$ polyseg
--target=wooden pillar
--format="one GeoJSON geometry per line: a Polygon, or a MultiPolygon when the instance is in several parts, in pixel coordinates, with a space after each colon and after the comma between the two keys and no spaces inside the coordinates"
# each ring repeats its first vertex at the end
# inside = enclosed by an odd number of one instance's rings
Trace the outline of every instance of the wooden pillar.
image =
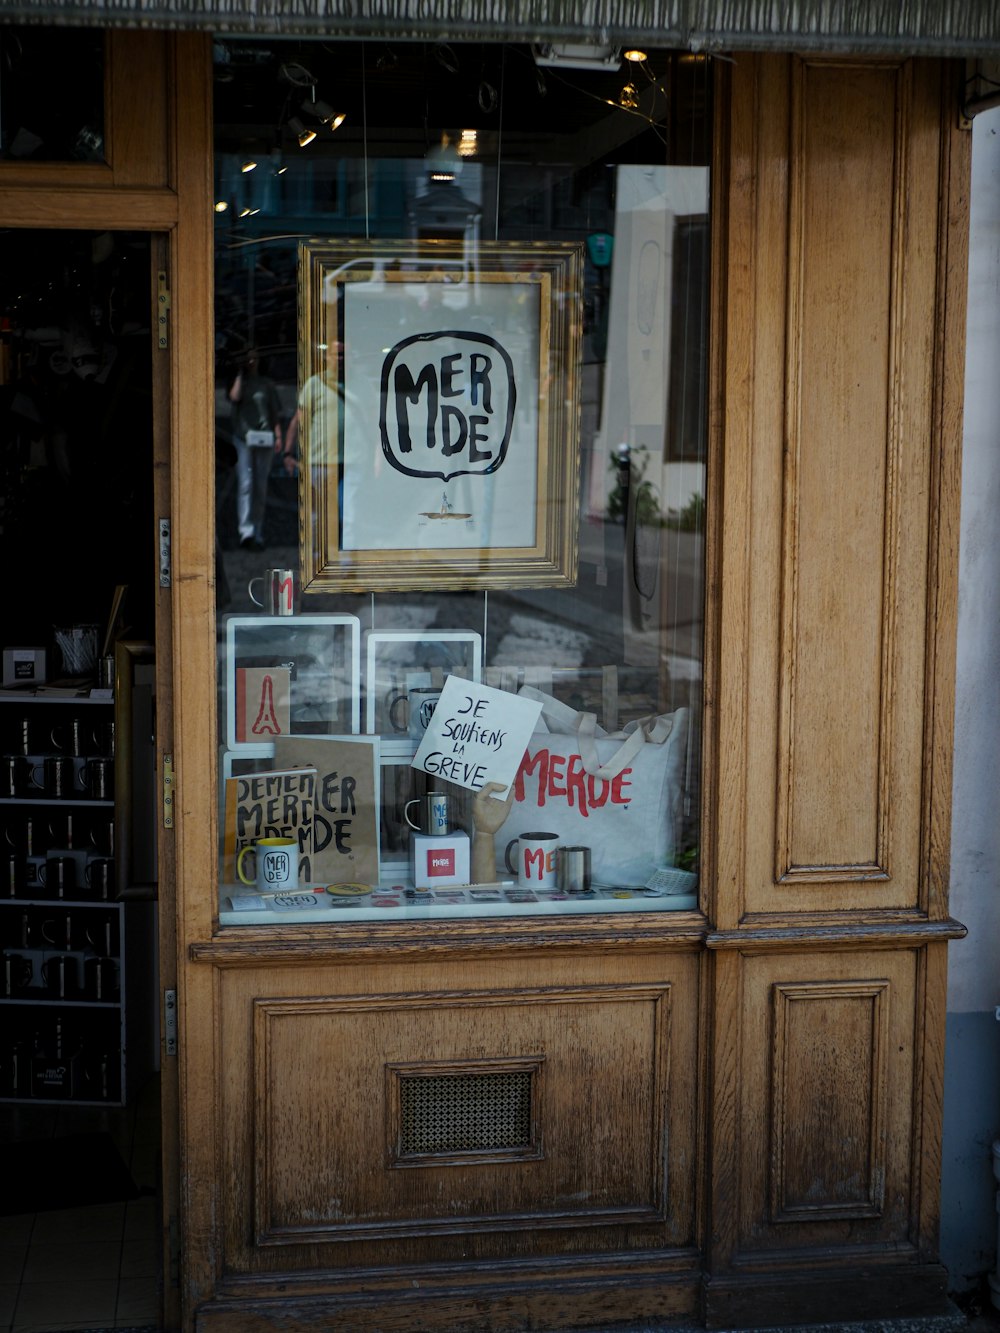
{"type": "Polygon", "coordinates": [[[736,60],[723,140],[728,147],[721,486],[717,868],[712,916],[712,1105],[705,1314],[710,1326],[932,1312],[942,1304],[947,1275],[935,1261],[947,940],[962,931],[947,915],[946,893],[954,628],[967,141],[954,129],[957,100],[940,63],[746,56],[736,60]]]}

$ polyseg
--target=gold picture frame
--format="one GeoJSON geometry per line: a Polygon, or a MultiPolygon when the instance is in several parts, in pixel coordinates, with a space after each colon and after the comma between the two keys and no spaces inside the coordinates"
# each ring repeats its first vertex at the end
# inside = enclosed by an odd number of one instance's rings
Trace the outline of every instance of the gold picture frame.
{"type": "Polygon", "coordinates": [[[583,246],[574,243],[308,240],[299,249],[300,568],[302,592],[311,593],[447,588],[460,589],[572,586],[577,576],[583,246]]]}

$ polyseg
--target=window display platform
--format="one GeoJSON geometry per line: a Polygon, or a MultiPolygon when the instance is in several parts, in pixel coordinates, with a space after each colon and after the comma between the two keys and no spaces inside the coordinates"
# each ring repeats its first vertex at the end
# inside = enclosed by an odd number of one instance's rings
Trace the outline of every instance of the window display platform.
{"type": "Polygon", "coordinates": [[[223,886],[220,897],[220,925],[274,925],[279,919],[301,923],[383,919],[387,916],[412,920],[453,918],[547,916],[602,913],[669,912],[697,910],[697,893],[662,893],[641,888],[597,886],[585,893],[571,894],[519,888],[515,881],[500,881],[492,885],[463,886],[421,891],[414,890],[412,884],[398,879],[364,893],[331,894],[319,887],[306,887],[293,894],[264,894],[242,886],[223,886]]]}

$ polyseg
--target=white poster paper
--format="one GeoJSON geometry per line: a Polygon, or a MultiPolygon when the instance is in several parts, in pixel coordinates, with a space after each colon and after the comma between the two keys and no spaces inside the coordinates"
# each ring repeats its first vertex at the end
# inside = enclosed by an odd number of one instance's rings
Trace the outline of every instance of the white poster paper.
{"type": "Polygon", "coordinates": [[[439,701],[412,761],[412,767],[475,791],[489,782],[502,783],[505,792],[515,777],[541,712],[541,703],[454,676],[448,676],[439,701]]]}
{"type": "Polygon", "coordinates": [[[538,463],[539,295],[537,284],[487,281],[455,287],[414,274],[410,282],[375,280],[346,284],[344,307],[343,549],[530,548],[536,540],[536,479],[538,463]]]}

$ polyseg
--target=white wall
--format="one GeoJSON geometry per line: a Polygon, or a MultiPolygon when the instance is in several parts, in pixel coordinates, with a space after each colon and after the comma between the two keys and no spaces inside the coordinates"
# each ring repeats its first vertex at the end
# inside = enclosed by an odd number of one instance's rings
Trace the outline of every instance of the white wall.
{"type": "Polygon", "coordinates": [[[949,1271],[951,1289],[959,1291],[975,1286],[996,1261],[995,1183],[991,1167],[991,1141],[1000,1135],[1000,1027],[993,1014],[1000,1001],[1000,108],[976,117],[973,132],[973,168],[966,371],[951,872],[951,914],[968,927],[968,938],[950,945],[945,1079],[941,1230],[941,1256],[949,1271]]]}
{"type": "Polygon", "coordinates": [[[973,133],[973,168],[964,432],[955,749],[952,827],[951,912],[969,928],[968,938],[951,946],[948,1011],[969,1012],[988,1010],[1000,1003],[1000,107],[975,118],[973,133]]]}

